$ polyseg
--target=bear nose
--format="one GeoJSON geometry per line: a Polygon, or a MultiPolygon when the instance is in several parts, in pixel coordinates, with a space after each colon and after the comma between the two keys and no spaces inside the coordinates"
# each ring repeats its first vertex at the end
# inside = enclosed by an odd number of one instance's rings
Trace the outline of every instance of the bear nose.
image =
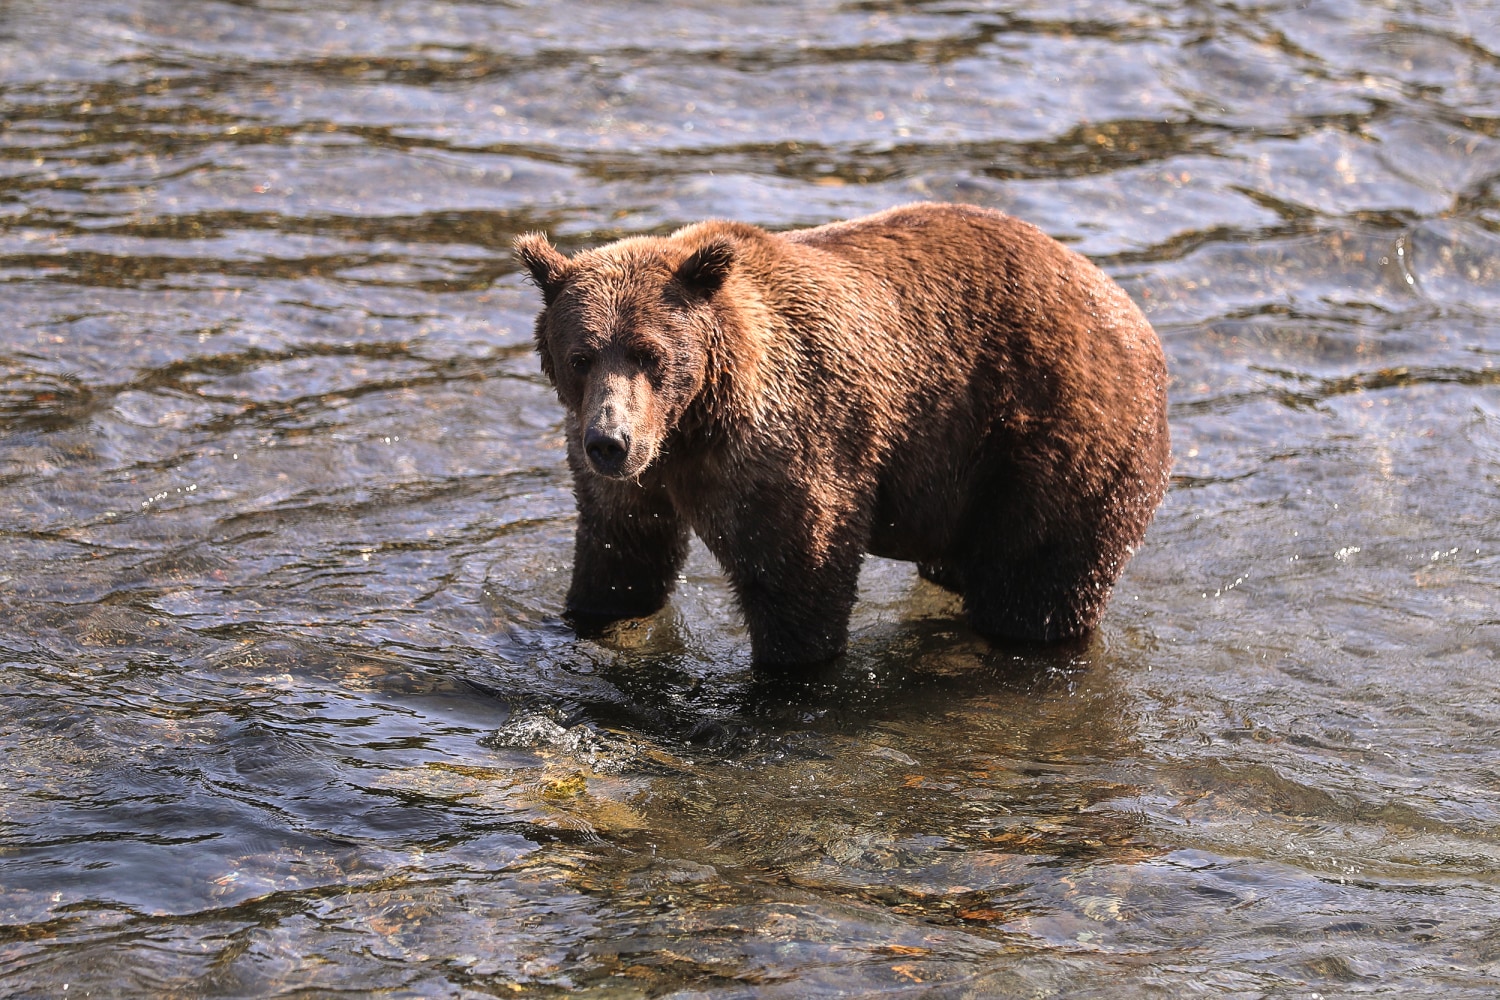
{"type": "Polygon", "coordinates": [[[587,429],[584,439],[584,449],[590,463],[599,473],[610,476],[617,475],[623,467],[630,447],[630,433],[622,427],[608,432],[594,425],[587,429]]]}

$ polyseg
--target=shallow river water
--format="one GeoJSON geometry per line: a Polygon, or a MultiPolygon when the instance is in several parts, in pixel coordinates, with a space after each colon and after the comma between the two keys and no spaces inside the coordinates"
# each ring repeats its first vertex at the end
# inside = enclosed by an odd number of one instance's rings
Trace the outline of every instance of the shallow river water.
{"type": "Polygon", "coordinates": [[[1500,5],[1494,0],[1068,0],[645,4],[330,0],[9,0],[0,9],[0,993],[6,996],[257,997],[1494,997],[1500,990],[1500,5]],[[1144,305],[1172,367],[1173,488],[1095,640],[1071,654],[987,647],[906,564],[869,561],[848,655],[829,670],[791,679],[757,676],[722,577],[700,546],[668,611],[592,642],[560,623],[574,523],[557,406],[528,347],[536,296],[508,256],[515,233],[544,227],[568,250],[717,215],[793,228],[919,199],[973,201],[1023,216],[1097,260],[1144,305]]]}

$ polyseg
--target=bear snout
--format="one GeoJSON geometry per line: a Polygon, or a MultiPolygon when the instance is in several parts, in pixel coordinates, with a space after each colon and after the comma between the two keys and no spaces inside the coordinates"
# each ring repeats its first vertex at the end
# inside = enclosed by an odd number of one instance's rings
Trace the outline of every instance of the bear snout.
{"type": "Polygon", "coordinates": [[[584,432],[583,441],[585,454],[590,465],[599,474],[610,477],[618,477],[623,473],[630,450],[631,436],[629,429],[622,425],[606,427],[596,423],[589,426],[584,432]]]}

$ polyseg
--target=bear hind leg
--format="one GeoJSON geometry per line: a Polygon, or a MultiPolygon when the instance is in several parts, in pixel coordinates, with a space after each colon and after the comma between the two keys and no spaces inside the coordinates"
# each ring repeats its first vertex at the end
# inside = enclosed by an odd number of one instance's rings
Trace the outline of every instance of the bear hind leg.
{"type": "Polygon", "coordinates": [[[972,627],[988,639],[1054,642],[1082,636],[1097,626],[1109,598],[1112,581],[1097,562],[1081,557],[1066,545],[1042,544],[1023,552],[996,551],[988,546],[973,554],[964,569],[964,604],[972,627]]]}

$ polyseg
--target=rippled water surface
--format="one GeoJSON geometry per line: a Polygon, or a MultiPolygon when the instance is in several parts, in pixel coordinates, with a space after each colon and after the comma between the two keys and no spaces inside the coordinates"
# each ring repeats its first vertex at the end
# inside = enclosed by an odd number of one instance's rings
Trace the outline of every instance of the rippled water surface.
{"type": "Polygon", "coordinates": [[[636,4],[342,0],[11,0],[0,7],[0,994],[18,996],[743,997],[1494,997],[1500,983],[1500,9],[1494,0],[1073,0],[636,4]],[[949,599],[897,562],[867,564],[850,654],[830,671],[792,680],[756,676],[722,576],[700,547],[669,610],[592,643],[559,622],[574,523],[557,406],[528,349],[535,295],[508,258],[515,233],[545,227],[569,250],[718,214],[787,229],[918,199],[966,200],[1020,214],[1097,260],[1148,310],[1173,367],[1174,486],[1095,640],[1080,654],[990,648],[962,626],[949,599]]]}

